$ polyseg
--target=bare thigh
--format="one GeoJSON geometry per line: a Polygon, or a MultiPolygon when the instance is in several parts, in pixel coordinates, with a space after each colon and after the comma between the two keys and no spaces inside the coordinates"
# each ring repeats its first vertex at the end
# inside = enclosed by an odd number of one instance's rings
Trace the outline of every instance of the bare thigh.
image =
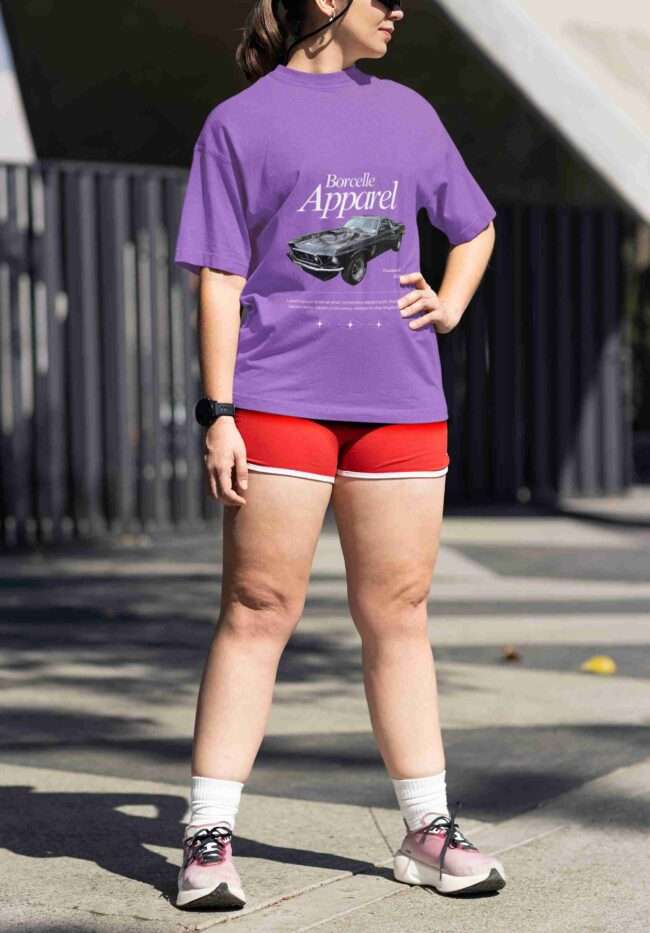
{"type": "Polygon", "coordinates": [[[250,609],[269,610],[283,624],[295,627],[302,613],[315,552],[332,488],[331,484],[311,479],[250,471],[248,475],[249,484],[245,496],[247,503],[241,506],[225,506],[223,512],[223,578],[221,592],[221,613],[238,604],[250,609]]]}
{"type": "MultiPolygon", "coordinates": [[[[349,607],[353,618],[361,633],[380,634],[382,625],[393,627],[399,623],[399,608],[421,606],[425,607],[438,554],[443,511],[446,476],[379,480],[337,476],[332,495],[332,504],[339,532],[346,568],[349,607]]],[[[408,613],[402,614],[407,624],[418,624],[417,618],[408,613]]],[[[419,624],[426,626],[426,612],[420,614],[419,624]]]]}

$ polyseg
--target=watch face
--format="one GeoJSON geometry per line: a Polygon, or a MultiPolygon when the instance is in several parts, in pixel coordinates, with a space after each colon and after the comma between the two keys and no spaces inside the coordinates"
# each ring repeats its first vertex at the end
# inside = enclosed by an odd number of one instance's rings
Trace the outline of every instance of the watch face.
{"type": "Polygon", "coordinates": [[[196,419],[200,425],[208,427],[215,421],[215,413],[212,405],[209,399],[203,398],[196,403],[195,412],[196,419]]]}

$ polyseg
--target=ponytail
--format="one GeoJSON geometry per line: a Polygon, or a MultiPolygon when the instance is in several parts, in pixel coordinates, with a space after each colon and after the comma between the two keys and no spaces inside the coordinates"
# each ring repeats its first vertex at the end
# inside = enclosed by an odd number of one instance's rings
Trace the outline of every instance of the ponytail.
{"type": "Polygon", "coordinates": [[[249,81],[253,82],[275,68],[277,64],[285,64],[293,47],[305,39],[326,29],[346,14],[354,0],[347,0],[347,4],[338,14],[330,16],[323,24],[307,33],[302,33],[306,12],[306,0],[256,0],[246,19],[243,29],[243,36],[235,53],[236,62],[249,81]],[[293,40],[287,47],[287,40],[293,36],[293,40]]]}
{"type": "Polygon", "coordinates": [[[299,36],[305,11],[305,0],[256,0],[247,17],[243,29],[243,36],[235,52],[235,61],[251,83],[275,68],[275,65],[286,62],[287,40],[290,36],[299,36]]]}

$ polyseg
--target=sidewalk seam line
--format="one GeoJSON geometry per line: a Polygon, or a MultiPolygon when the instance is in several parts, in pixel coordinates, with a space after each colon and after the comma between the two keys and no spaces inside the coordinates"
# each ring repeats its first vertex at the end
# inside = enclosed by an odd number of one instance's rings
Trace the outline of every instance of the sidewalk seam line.
{"type": "Polygon", "coordinates": [[[359,910],[361,910],[379,901],[398,895],[405,895],[410,892],[407,890],[396,890],[380,895],[357,906],[317,921],[307,926],[298,928],[294,933],[306,933],[311,930],[335,920],[338,920],[359,910]]]}
{"type": "Polygon", "coordinates": [[[374,807],[369,807],[368,810],[375,825],[377,830],[384,841],[386,845],[387,849],[391,856],[393,855],[393,849],[388,839],[380,826],[374,811],[374,807]]]}
{"type": "Polygon", "coordinates": [[[197,926],[195,929],[204,931],[226,922],[235,922],[240,919],[242,920],[258,912],[275,906],[281,903],[295,898],[320,888],[354,876],[356,873],[350,872],[346,872],[338,876],[314,883],[296,891],[286,894],[262,903],[248,911],[239,914],[235,916],[227,916],[214,922],[208,921],[211,925],[209,926],[197,926]]]}
{"type": "Polygon", "coordinates": [[[529,844],[543,838],[571,825],[572,824],[565,823],[544,831],[535,835],[529,837],[521,841],[497,850],[490,854],[499,855],[503,853],[529,844]]]}

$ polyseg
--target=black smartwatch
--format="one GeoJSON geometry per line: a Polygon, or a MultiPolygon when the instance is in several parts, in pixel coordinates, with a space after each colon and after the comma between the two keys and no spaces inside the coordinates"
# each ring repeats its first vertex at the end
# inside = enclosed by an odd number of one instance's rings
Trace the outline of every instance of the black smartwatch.
{"type": "Polygon", "coordinates": [[[198,423],[203,427],[209,427],[222,415],[227,415],[234,416],[235,412],[235,407],[233,403],[224,403],[205,397],[198,400],[195,407],[195,417],[198,423]]]}

